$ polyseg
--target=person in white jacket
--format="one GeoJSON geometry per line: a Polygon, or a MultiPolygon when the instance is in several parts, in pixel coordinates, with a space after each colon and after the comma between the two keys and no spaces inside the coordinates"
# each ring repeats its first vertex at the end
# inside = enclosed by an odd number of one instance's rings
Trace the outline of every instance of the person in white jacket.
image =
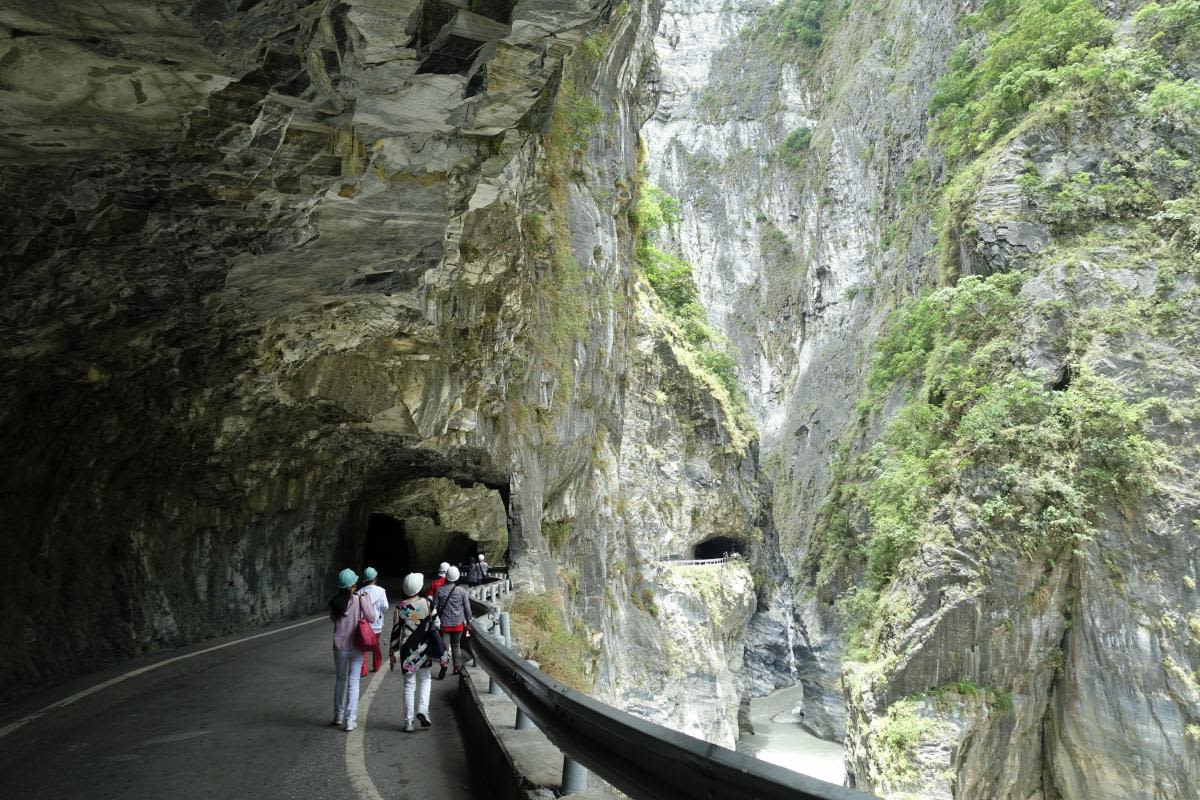
{"type": "MultiPolygon", "coordinates": [[[[389,605],[386,591],[377,584],[378,572],[372,567],[367,567],[363,572],[364,585],[359,594],[366,596],[370,604],[375,610],[375,620],[371,625],[377,636],[377,642],[371,651],[372,671],[377,672],[380,668],[383,660],[382,651],[382,632],[384,623],[389,605]]],[[[367,659],[364,654],[361,672],[362,678],[368,674],[367,659]]]]}

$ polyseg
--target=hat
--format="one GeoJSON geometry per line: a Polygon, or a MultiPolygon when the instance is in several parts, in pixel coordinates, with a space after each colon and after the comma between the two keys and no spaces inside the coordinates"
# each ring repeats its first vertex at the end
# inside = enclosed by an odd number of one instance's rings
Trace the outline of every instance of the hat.
{"type": "Polygon", "coordinates": [[[478,560],[482,562],[485,561],[485,555],[481,553],[478,556],[478,560]]]}
{"type": "Polygon", "coordinates": [[[441,562],[438,567],[438,575],[445,575],[450,567],[449,562],[441,562]]]}
{"type": "Polygon", "coordinates": [[[402,588],[404,595],[409,597],[418,595],[423,587],[424,581],[423,574],[419,573],[408,573],[403,580],[402,588]]]}
{"type": "Polygon", "coordinates": [[[358,577],[351,568],[347,568],[338,573],[339,588],[348,588],[356,583],[358,579],[358,577]]]}
{"type": "Polygon", "coordinates": [[[448,582],[453,583],[458,581],[460,577],[460,572],[458,568],[454,566],[450,566],[447,571],[446,576],[448,582]]]}
{"type": "Polygon", "coordinates": [[[365,568],[362,576],[365,581],[368,581],[376,579],[379,573],[372,567],[365,568]]]}

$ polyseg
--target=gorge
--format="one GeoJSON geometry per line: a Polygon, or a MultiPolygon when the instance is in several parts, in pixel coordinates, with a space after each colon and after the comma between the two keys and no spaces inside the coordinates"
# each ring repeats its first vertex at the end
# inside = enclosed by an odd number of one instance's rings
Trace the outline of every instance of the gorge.
{"type": "Polygon", "coordinates": [[[524,643],[553,676],[632,713],[731,748],[749,721],[749,699],[799,685],[798,725],[845,748],[847,782],[884,798],[1186,798],[1200,796],[1200,495],[1196,387],[1200,374],[1200,5],[1195,1],[925,0],[10,0],[0,10],[0,178],[4,192],[0,530],[0,699],[156,650],[319,611],[336,570],[371,555],[404,570],[477,553],[511,568],[515,619],[550,621],[524,643]],[[743,557],[698,566],[671,563],[730,551],[743,557]]]}

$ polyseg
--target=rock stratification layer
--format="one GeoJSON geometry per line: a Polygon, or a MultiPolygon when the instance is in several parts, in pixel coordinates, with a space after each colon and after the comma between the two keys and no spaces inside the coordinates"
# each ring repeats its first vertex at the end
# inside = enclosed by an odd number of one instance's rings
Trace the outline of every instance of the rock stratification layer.
{"type": "MultiPolygon", "coordinates": [[[[584,653],[582,668],[601,696],[616,698],[621,678],[606,665],[640,643],[662,641],[653,603],[665,528],[632,523],[663,513],[673,548],[689,549],[717,526],[667,514],[668,504],[721,509],[721,526],[751,536],[763,517],[753,445],[687,362],[676,357],[657,311],[637,299],[629,209],[637,191],[637,132],[655,99],[641,85],[657,14],[654,4],[495,2],[305,2],[100,4],[17,2],[0,9],[0,170],[6,218],[0,351],[3,473],[3,693],[150,649],[308,612],[323,606],[333,569],[360,559],[371,513],[390,514],[410,539],[411,566],[431,572],[438,548],[466,537],[495,561],[507,549],[517,584],[547,597],[584,653]],[[658,425],[633,427],[626,412],[630,397],[655,406],[658,425]],[[691,466],[680,472],[674,455],[685,450],[691,466]]],[[[741,648],[731,627],[693,643],[724,665],[741,648]]],[[[727,739],[731,735],[724,707],[691,720],[694,731],[727,739]]],[[[737,698],[726,668],[720,697],[737,698]]]]}
{"type": "Polygon", "coordinates": [[[1196,228],[1198,134],[1195,48],[1200,39],[1193,3],[1152,3],[1134,12],[1076,2],[822,4],[805,2],[705,4],[667,1],[658,37],[663,100],[646,130],[651,178],[681,202],[674,249],[691,263],[713,322],[738,346],[740,373],[762,431],[765,469],[773,484],[773,518],[795,586],[791,657],[806,692],[803,723],[824,736],[847,735],[849,767],[858,785],[888,797],[1183,797],[1198,793],[1200,624],[1193,624],[1197,579],[1195,417],[1196,228]]]}

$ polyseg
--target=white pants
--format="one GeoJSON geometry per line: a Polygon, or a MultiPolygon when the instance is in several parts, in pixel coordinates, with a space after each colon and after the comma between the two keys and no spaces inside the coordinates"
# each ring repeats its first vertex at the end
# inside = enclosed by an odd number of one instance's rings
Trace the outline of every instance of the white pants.
{"type": "Polygon", "coordinates": [[[431,687],[431,670],[427,667],[423,667],[414,672],[405,672],[404,708],[405,712],[405,721],[410,722],[414,719],[415,713],[420,713],[429,719],[429,703],[431,687]],[[414,698],[418,703],[414,709],[414,698]]]}
{"type": "Polygon", "coordinates": [[[334,694],[334,720],[346,722],[356,722],[361,672],[365,652],[358,650],[334,650],[334,655],[336,674],[334,694]]]}

